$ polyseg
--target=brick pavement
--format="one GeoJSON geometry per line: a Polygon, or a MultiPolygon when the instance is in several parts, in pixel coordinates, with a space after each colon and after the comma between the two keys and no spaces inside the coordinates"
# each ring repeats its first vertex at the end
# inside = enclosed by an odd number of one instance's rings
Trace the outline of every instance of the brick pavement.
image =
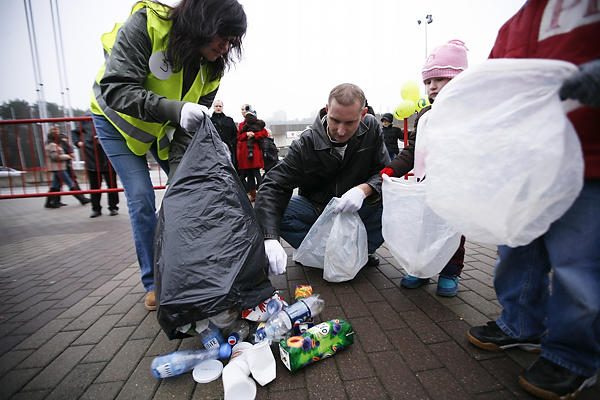
{"type": "MultiPolygon", "coordinates": [[[[145,312],[127,213],[123,204],[120,216],[89,219],[89,208],[79,206],[73,198],[62,198],[70,205],[57,210],[42,209],[43,199],[0,200],[0,399],[222,399],[222,385],[220,380],[207,384],[196,384],[190,374],[162,381],[155,380],[148,370],[153,357],[178,349],[198,348],[197,339],[169,341],[160,330],[153,313],[145,312]]],[[[320,271],[295,265],[289,258],[287,275],[272,278],[273,283],[287,298],[297,283],[310,283],[327,303],[322,318],[344,318],[351,322],[357,334],[355,344],[332,358],[321,361],[292,375],[278,361],[277,379],[266,387],[259,387],[257,399],[497,399],[530,398],[517,385],[518,372],[533,360],[533,355],[517,350],[500,353],[487,353],[470,346],[464,337],[470,325],[485,323],[501,311],[491,286],[495,249],[468,242],[466,263],[458,297],[442,298],[435,296],[435,283],[416,290],[399,289],[403,272],[385,248],[378,250],[382,260],[380,267],[365,269],[351,283],[331,284],[322,280],[320,271]]],[[[600,399],[600,389],[596,387],[579,397],[585,399],[600,399]]]]}

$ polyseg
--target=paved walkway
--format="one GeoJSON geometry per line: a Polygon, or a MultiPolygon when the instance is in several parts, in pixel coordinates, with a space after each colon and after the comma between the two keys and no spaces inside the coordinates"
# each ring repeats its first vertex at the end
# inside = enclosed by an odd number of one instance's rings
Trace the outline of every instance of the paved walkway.
{"type": "MultiPolygon", "coordinates": [[[[196,384],[190,374],[162,381],[155,380],[148,369],[153,357],[178,349],[198,348],[197,339],[169,341],[159,328],[154,315],[143,308],[143,289],[140,284],[127,213],[123,204],[120,216],[89,219],[89,208],[80,206],[72,197],[62,198],[70,206],[48,211],[42,207],[43,199],[0,200],[0,399],[222,399],[221,380],[208,384],[196,384]]],[[[446,299],[435,296],[435,284],[414,290],[399,289],[399,282],[403,273],[385,248],[379,251],[382,261],[380,267],[363,270],[351,283],[331,284],[323,281],[318,270],[295,266],[290,258],[287,274],[271,279],[287,299],[295,285],[308,283],[327,301],[323,318],[344,318],[351,322],[357,334],[355,344],[334,357],[312,365],[292,375],[278,361],[277,379],[266,387],[259,387],[257,399],[497,399],[530,398],[517,385],[518,372],[533,360],[533,355],[517,350],[501,353],[486,353],[469,346],[464,334],[471,325],[482,324],[498,315],[500,308],[491,287],[495,249],[467,242],[466,264],[458,297],[446,299]]],[[[600,399],[600,388],[584,392],[580,399],[600,399]]]]}

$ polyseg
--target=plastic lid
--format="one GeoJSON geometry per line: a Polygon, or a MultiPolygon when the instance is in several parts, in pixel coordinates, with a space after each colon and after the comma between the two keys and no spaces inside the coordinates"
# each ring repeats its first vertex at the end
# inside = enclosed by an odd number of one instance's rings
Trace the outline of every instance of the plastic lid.
{"type": "Polygon", "coordinates": [[[214,381],[220,377],[223,369],[223,363],[218,360],[205,360],[194,367],[192,374],[195,381],[199,383],[206,383],[214,381]]]}

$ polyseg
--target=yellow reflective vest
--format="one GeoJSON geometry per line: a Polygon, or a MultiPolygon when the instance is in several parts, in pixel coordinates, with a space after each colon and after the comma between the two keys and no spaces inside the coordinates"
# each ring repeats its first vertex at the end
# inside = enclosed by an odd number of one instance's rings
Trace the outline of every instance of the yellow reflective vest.
{"type": "MultiPolygon", "coordinates": [[[[148,62],[150,71],[143,84],[144,88],[169,99],[174,100],[197,103],[201,97],[216,90],[220,83],[220,77],[208,82],[209,68],[206,64],[201,66],[195,79],[187,93],[183,94],[183,69],[174,73],[165,58],[172,21],[161,18],[157,14],[163,17],[168,15],[168,8],[154,2],[145,0],[136,3],[132,9],[131,15],[142,8],[148,8],[155,12],[147,12],[147,30],[152,46],[152,53],[148,62]]],[[[104,75],[106,65],[103,65],[97,75],[93,90],[91,105],[92,113],[105,116],[124,137],[130,150],[137,155],[145,155],[156,139],[159,159],[168,160],[169,146],[169,140],[166,133],[174,127],[172,122],[161,123],[153,122],[148,122],[114,110],[107,106],[101,94],[99,83],[104,75]]],[[[119,30],[123,24],[118,22],[110,32],[103,34],[101,40],[107,57],[109,56],[119,30]]]]}

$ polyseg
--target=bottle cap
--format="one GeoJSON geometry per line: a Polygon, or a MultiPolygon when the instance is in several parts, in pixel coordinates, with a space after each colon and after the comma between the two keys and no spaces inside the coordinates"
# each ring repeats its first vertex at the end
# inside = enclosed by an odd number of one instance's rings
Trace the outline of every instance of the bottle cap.
{"type": "Polygon", "coordinates": [[[223,363],[218,360],[205,360],[194,367],[192,374],[195,381],[199,383],[206,383],[211,382],[215,380],[220,377],[223,369],[223,363]]]}

